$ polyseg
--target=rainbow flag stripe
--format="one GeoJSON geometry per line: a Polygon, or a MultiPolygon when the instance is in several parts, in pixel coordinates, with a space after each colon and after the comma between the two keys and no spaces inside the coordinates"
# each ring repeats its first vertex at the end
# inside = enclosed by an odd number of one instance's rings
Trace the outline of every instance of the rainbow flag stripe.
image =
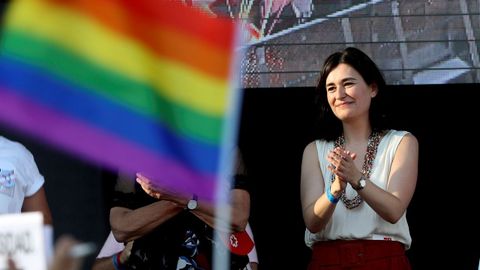
{"type": "Polygon", "coordinates": [[[111,0],[107,1],[76,0],[16,0],[8,7],[0,48],[0,98],[3,102],[0,108],[0,121],[41,138],[52,144],[113,169],[134,172],[140,171],[159,180],[163,184],[211,198],[219,175],[222,151],[235,138],[225,139],[226,134],[232,134],[230,121],[238,119],[238,94],[233,94],[231,81],[235,27],[231,21],[211,18],[201,12],[173,1],[144,0],[140,1],[111,0]]]}

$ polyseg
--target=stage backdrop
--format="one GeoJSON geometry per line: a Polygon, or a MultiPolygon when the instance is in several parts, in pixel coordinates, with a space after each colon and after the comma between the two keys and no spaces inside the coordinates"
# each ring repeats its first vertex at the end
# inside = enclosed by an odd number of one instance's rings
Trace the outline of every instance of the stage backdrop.
{"type": "Polygon", "coordinates": [[[327,55],[348,46],[356,46],[367,52],[374,59],[385,74],[389,84],[405,84],[480,83],[478,41],[480,35],[479,12],[479,2],[475,0],[443,1],[417,0],[237,0],[193,0],[186,1],[218,16],[226,16],[243,22],[245,46],[240,47],[246,50],[247,56],[243,62],[243,87],[288,87],[311,86],[315,84],[318,71],[327,55]]]}

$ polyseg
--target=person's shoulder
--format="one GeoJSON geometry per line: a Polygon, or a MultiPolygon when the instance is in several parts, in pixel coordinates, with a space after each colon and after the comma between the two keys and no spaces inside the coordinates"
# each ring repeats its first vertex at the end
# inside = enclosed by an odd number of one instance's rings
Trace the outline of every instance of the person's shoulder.
{"type": "Polygon", "coordinates": [[[0,143],[2,146],[3,147],[21,147],[24,146],[20,143],[11,139],[1,136],[0,137],[0,143]]]}
{"type": "Polygon", "coordinates": [[[16,153],[17,154],[23,154],[28,156],[32,156],[31,152],[21,143],[7,138],[2,136],[0,136],[0,146],[2,149],[2,151],[11,151],[16,153]]]}
{"type": "Polygon", "coordinates": [[[319,149],[324,149],[324,145],[328,143],[328,141],[320,139],[318,139],[313,141],[312,141],[305,146],[303,153],[304,158],[307,156],[312,156],[312,155],[316,156],[319,149]]]}
{"type": "Polygon", "coordinates": [[[316,150],[317,145],[316,147],[316,145],[318,140],[315,140],[310,142],[305,146],[304,151],[304,153],[307,152],[314,150],[316,150]]]}
{"type": "Polygon", "coordinates": [[[316,148],[317,145],[319,145],[328,143],[328,141],[324,139],[316,139],[308,143],[305,147],[305,149],[310,148],[316,148]]]}
{"type": "Polygon", "coordinates": [[[401,130],[391,129],[386,131],[386,134],[390,134],[392,136],[404,137],[408,137],[416,139],[416,138],[412,132],[405,130],[401,130]]]}
{"type": "Polygon", "coordinates": [[[304,151],[307,151],[307,149],[317,149],[317,147],[321,147],[330,143],[333,143],[333,141],[329,141],[325,139],[316,139],[312,141],[305,146],[304,151]]]}
{"type": "Polygon", "coordinates": [[[409,132],[406,132],[403,137],[402,139],[402,143],[410,145],[412,147],[418,148],[418,140],[415,136],[415,135],[409,132]]]}
{"type": "Polygon", "coordinates": [[[401,144],[407,144],[415,147],[418,145],[418,141],[414,134],[409,131],[404,130],[400,130],[390,129],[392,130],[388,130],[386,134],[387,136],[396,137],[399,139],[401,144]]]}

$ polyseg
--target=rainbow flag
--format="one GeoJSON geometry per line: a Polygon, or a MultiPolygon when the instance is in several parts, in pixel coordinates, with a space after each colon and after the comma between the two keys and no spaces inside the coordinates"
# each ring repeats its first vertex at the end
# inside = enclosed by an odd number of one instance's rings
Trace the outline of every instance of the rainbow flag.
{"type": "Polygon", "coordinates": [[[233,55],[236,28],[232,21],[212,18],[202,12],[174,1],[144,0],[113,0],[103,1],[81,0],[16,0],[8,7],[0,43],[0,122],[21,130],[81,157],[113,169],[129,172],[142,172],[162,184],[184,192],[197,193],[200,197],[213,198],[217,183],[231,167],[232,151],[236,138],[240,95],[231,79],[235,63],[233,55]]]}

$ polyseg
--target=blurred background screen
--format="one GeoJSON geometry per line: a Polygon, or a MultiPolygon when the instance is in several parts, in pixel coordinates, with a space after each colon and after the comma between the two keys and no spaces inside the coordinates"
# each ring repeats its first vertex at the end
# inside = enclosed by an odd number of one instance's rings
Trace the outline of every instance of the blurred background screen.
{"type": "Polygon", "coordinates": [[[346,46],[355,46],[367,52],[382,69],[388,84],[399,85],[425,84],[468,83],[479,83],[479,60],[477,39],[480,35],[480,2],[475,0],[443,1],[421,0],[388,1],[376,0],[366,1],[352,0],[189,0],[186,4],[197,6],[217,16],[226,16],[242,21],[244,45],[240,48],[246,50],[246,56],[242,62],[242,84],[244,88],[310,87],[316,84],[320,67],[327,55],[346,46]]]}

